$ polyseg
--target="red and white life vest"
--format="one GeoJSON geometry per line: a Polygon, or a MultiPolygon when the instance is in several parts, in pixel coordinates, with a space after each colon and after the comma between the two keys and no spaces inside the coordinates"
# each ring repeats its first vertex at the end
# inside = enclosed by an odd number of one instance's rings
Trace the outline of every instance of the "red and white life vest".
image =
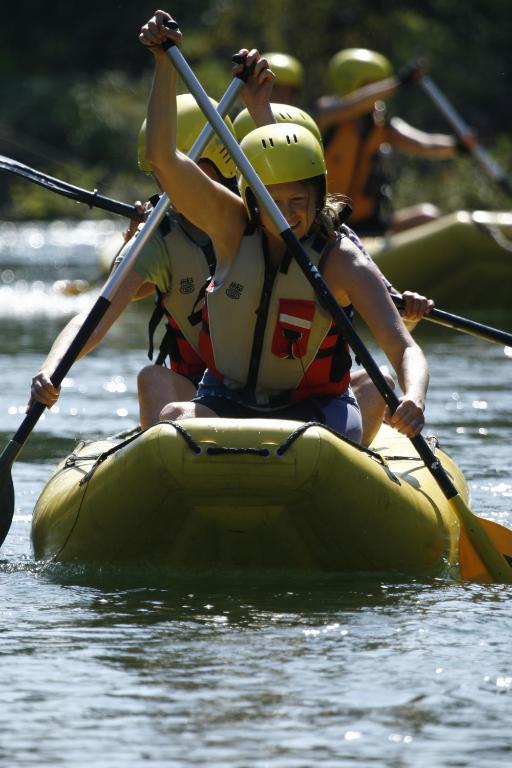
{"type": "MultiPolygon", "coordinates": [[[[312,396],[335,394],[345,391],[349,384],[351,360],[346,343],[333,324],[330,314],[319,304],[313,289],[294,260],[287,254],[277,271],[271,269],[265,256],[261,230],[257,229],[243,236],[238,254],[220,284],[211,280],[206,292],[206,304],[199,348],[200,354],[214,374],[231,388],[251,392],[255,402],[260,404],[302,399],[312,396]]],[[[321,269],[323,256],[327,249],[325,241],[318,243],[309,239],[302,243],[311,261],[321,269]]]]}

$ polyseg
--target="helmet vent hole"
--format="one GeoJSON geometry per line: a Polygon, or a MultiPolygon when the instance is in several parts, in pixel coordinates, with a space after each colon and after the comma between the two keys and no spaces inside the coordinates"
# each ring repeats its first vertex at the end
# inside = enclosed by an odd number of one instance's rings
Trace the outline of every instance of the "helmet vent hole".
{"type": "Polygon", "coordinates": [[[265,148],[266,150],[267,146],[266,143],[264,139],[262,139],[262,144],[263,148],[265,148]]]}
{"type": "Polygon", "coordinates": [[[288,144],[292,144],[291,143],[289,135],[286,136],[287,142],[288,144]]]}
{"type": "Polygon", "coordinates": [[[272,147],[274,147],[274,143],[272,138],[271,139],[270,137],[269,142],[272,147]]]}

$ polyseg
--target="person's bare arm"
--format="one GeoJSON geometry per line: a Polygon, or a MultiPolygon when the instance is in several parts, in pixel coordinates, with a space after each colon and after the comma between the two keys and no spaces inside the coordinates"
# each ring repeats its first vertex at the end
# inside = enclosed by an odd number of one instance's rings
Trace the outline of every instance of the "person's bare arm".
{"type": "Polygon", "coordinates": [[[402,83],[395,76],[362,87],[342,98],[330,96],[321,97],[316,104],[315,113],[315,118],[323,134],[334,125],[355,120],[373,111],[375,102],[379,100],[385,100],[394,94],[402,83]]]}
{"type": "Polygon", "coordinates": [[[344,242],[333,250],[327,261],[325,272],[326,281],[338,300],[345,305],[352,303],[366,323],[395,370],[403,394],[400,400],[400,404],[394,414],[389,416],[389,422],[399,431],[410,437],[416,436],[423,427],[425,402],[428,385],[428,367],[424,356],[420,348],[414,341],[405,327],[388,293],[376,268],[364,258],[353,244],[344,242]]]}
{"type": "Polygon", "coordinates": [[[258,127],[274,123],[275,119],[270,106],[271,96],[275,81],[275,75],[268,67],[268,63],[265,58],[261,58],[257,49],[249,50],[243,47],[237,55],[245,58],[245,63],[234,64],[233,76],[239,75],[245,66],[249,68],[254,65],[253,75],[248,78],[240,92],[240,99],[249,112],[256,126],[258,127]]]}
{"type": "MultiPolygon", "coordinates": [[[[53,344],[51,349],[40,369],[32,379],[31,391],[28,408],[36,401],[40,402],[49,407],[55,404],[61,391],[51,383],[50,378],[83,324],[88,314],[89,309],[72,318],[57,337],[53,344]]],[[[136,295],[143,283],[143,278],[132,270],[126,276],[116,292],[108,309],[79,354],[77,359],[83,357],[96,347],[129,303],[136,295]]]]}
{"type": "Polygon", "coordinates": [[[431,159],[449,159],[454,157],[457,151],[458,147],[456,139],[449,135],[434,133],[428,133],[420,130],[410,125],[400,118],[394,117],[390,120],[389,133],[389,139],[390,143],[393,148],[403,152],[431,159]]]}
{"type": "Polygon", "coordinates": [[[157,11],[155,15],[141,30],[139,37],[142,43],[153,52],[155,60],[155,71],[148,106],[146,126],[146,158],[152,166],[160,184],[177,210],[212,239],[219,262],[232,256],[238,245],[246,224],[245,209],[240,198],[221,185],[211,179],[191,160],[176,150],[176,90],[177,74],[169,58],[160,45],[168,37],[179,46],[181,42],[181,32],[167,29],[163,23],[172,17],[164,11],[157,11]]]}

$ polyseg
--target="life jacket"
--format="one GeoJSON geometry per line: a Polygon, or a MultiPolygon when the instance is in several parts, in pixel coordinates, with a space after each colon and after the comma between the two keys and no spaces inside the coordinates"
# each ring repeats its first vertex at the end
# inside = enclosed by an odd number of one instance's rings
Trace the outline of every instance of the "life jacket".
{"type": "Polygon", "coordinates": [[[385,171],[383,159],[383,151],[388,141],[388,126],[383,102],[379,102],[379,108],[359,119],[333,126],[323,137],[325,157],[328,174],[329,192],[346,195],[350,198],[353,210],[350,222],[354,225],[365,221],[381,222],[382,228],[386,228],[389,223],[391,207],[389,178],[385,171]]]}
{"type": "Polygon", "coordinates": [[[163,365],[168,357],[170,369],[197,381],[204,371],[206,365],[198,353],[201,322],[201,308],[207,283],[215,268],[215,256],[212,244],[205,234],[202,238],[198,231],[188,231],[187,223],[173,212],[169,212],[160,224],[159,233],[162,238],[169,261],[170,284],[164,293],[156,287],[155,308],[149,322],[149,345],[148,356],[152,360],[154,347],[153,340],[155,329],[164,316],[166,317],[166,331],[160,346],[156,364],[163,365]]]}
{"type": "MultiPolygon", "coordinates": [[[[334,324],[331,316],[319,303],[312,287],[291,255],[286,253],[278,270],[272,269],[266,256],[265,239],[260,229],[253,229],[244,235],[237,255],[221,283],[211,280],[207,289],[199,349],[210,371],[233,390],[242,391],[247,402],[262,405],[279,405],[313,396],[340,394],[346,390],[350,381],[351,358],[345,341],[334,324]]],[[[320,269],[331,243],[319,238],[309,239],[302,243],[311,261],[320,269]]],[[[352,306],[346,309],[352,317],[352,306]]]]}

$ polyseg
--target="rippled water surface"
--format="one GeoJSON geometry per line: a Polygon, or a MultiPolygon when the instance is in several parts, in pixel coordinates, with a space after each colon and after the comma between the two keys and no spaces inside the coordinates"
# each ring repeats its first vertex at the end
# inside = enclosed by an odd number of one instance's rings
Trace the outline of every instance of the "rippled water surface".
{"type": "MultiPolygon", "coordinates": [[[[132,427],[138,420],[134,375],[145,362],[147,305],[131,309],[97,351],[72,367],[57,408],[42,418],[12,470],[17,504],[13,525],[0,554],[0,764],[7,766],[190,766],[304,768],[311,766],[504,766],[512,762],[512,595],[510,587],[454,583],[443,579],[419,582],[394,576],[265,574],[256,576],[172,573],[161,569],[109,569],[34,564],[30,547],[30,524],[33,506],[54,464],[80,439],[109,434],[132,427]]],[[[111,224],[0,225],[0,436],[2,449],[22,421],[30,380],[66,319],[87,305],[89,297],[63,295],[53,285],[59,279],[95,278],[97,249],[112,232],[111,224]]],[[[431,383],[427,432],[434,433],[463,469],[471,487],[473,511],[512,527],[511,418],[512,350],[425,324],[417,333],[431,364],[431,383]]],[[[512,331],[512,319],[487,312],[476,319],[512,331]]]]}

